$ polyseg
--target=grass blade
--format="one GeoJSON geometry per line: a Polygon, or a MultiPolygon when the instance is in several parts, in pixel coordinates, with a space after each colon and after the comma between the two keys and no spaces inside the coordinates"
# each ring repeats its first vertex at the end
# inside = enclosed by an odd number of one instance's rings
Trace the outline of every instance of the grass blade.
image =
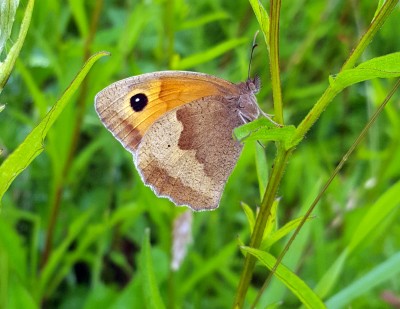
{"type": "Polygon", "coordinates": [[[233,39],[220,44],[205,51],[197,54],[192,55],[181,60],[177,59],[170,66],[175,70],[186,70],[190,68],[194,67],[200,64],[208,62],[224,54],[228,51],[237,47],[245,43],[249,43],[247,38],[239,38],[237,39],[233,39]]]}
{"type": "Polygon", "coordinates": [[[354,282],[349,286],[343,289],[337,294],[335,295],[326,302],[327,307],[331,309],[342,308],[346,307],[352,300],[364,294],[369,292],[371,289],[388,280],[399,275],[400,271],[400,254],[399,252],[379,265],[362,277],[354,282]]]}
{"type": "Polygon", "coordinates": [[[150,231],[146,230],[145,236],[142,245],[141,259],[142,275],[142,281],[143,285],[142,288],[145,300],[148,305],[148,308],[166,308],[161,298],[159,290],[157,283],[156,276],[153,267],[153,263],[151,254],[150,235],[150,231]]]}
{"type": "MultiPolygon", "coordinates": [[[[308,308],[312,308],[316,309],[321,308],[326,308],[324,304],[321,300],[307,285],[307,284],[289,269],[281,264],[280,263],[275,272],[276,277],[290,289],[304,305],[308,308]]],[[[247,247],[243,247],[242,249],[256,257],[261,263],[271,270],[274,266],[276,262],[276,258],[270,254],[266,252],[259,250],[247,247]]]]}

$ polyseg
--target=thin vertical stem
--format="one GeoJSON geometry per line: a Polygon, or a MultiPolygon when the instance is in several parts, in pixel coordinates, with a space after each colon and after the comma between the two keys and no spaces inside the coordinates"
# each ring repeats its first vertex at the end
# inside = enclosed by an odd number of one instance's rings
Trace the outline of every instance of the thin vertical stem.
{"type": "Polygon", "coordinates": [[[279,21],[281,4],[281,0],[271,0],[270,7],[270,30],[269,35],[270,57],[270,67],[272,90],[274,106],[274,117],[276,122],[280,124],[284,124],[283,113],[283,108],[281,86],[280,78],[279,55],[279,21]]]}
{"type": "MultiPolygon", "coordinates": [[[[258,249],[261,243],[267,221],[271,212],[271,208],[277,192],[286,164],[291,152],[286,150],[278,142],[277,147],[277,155],[275,160],[274,167],[271,173],[265,193],[260,207],[260,211],[257,217],[250,242],[250,247],[258,249]]],[[[281,4],[281,0],[271,0],[270,5],[271,15],[270,13],[269,40],[270,70],[276,122],[283,124],[283,113],[279,63],[279,19],[281,4]]],[[[256,261],[254,256],[247,254],[245,259],[244,266],[239,283],[234,305],[235,308],[242,308],[251,280],[256,261]]]]}
{"type": "MultiPolygon", "coordinates": [[[[258,249],[262,241],[263,236],[267,220],[270,215],[271,209],[273,203],[287,162],[291,154],[291,151],[287,151],[281,148],[278,148],[278,152],[274,164],[264,196],[263,200],[260,207],[260,211],[257,216],[255,224],[250,243],[250,247],[258,249]]],[[[234,308],[242,308],[248,288],[250,284],[256,260],[254,256],[247,254],[245,258],[244,266],[239,283],[235,300],[234,308]]]]}

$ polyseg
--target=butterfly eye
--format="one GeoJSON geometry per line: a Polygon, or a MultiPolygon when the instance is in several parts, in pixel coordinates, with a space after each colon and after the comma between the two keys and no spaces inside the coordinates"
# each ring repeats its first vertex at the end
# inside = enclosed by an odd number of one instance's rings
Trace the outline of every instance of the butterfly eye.
{"type": "Polygon", "coordinates": [[[143,93],[139,93],[134,95],[130,98],[130,104],[133,110],[136,112],[142,111],[146,106],[148,102],[148,97],[143,93]]]}

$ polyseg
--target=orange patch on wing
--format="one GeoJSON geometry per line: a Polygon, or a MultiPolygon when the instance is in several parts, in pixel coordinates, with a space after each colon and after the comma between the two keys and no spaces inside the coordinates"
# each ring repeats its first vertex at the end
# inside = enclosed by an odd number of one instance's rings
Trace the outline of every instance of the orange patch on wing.
{"type": "Polygon", "coordinates": [[[166,78],[159,78],[147,84],[146,87],[136,87],[126,95],[124,102],[124,106],[130,107],[130,98],[138,93],[142,93],[146,95],[148,99],[148,103],[142,111],[132,113],[127,120],[128,120],[139,136],[143,136],[150,126],[166,113],[180,106],[191,102],[207,96],[214,96],[221,95],[221,89],[213,84],[196,79],[179,80],[166,78]]]}

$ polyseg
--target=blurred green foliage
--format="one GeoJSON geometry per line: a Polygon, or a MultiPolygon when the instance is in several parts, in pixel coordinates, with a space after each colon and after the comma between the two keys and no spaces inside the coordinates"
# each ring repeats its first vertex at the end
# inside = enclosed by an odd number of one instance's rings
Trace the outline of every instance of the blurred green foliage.
{"type": "MultiPolygon", "coordinates": [[[[168,69],[196,70],[237,82],[247,79],[250,46],[258,24],[248,1],[140,1],[80,0],[60,1],[36,0],[29,30],[13,71],[0,97],[0,105],[6,104],[0,115],[0,133],[1,163],[23,141],[65,91],[89,55],[105,49],[112,54],[97,62],[48,134],[44,144],[45,150],[13,183],[3,199],[0,217],[0,308],[95,308],[137,308],[164,305],[169,308],[229,308],[232,304],[244,259],[237,247],[237,235],[243,243],[248,243],[249,229],[246,216],[239,203],[243,201],[254,210],[260,202],[259,181],[267,172],[257,174],[255,158],[257,143],[248,143],[228,183],[219,210],[193,214],[193,242],[180,269],[175,272],[170,269],[173,220],[185,209],[175,207],[167,200],[158,198],[142,184],[132,162],[132,158],[101,124],[93,108],[93,99],[96,93],[114,81],[142,73],[168,69]]],[[[328,191],[284,260],[284,264],[298,275],[336,308],[335,302],[357,308],[389,308],[387,298],[381,297],[386,290],[400,298],[399,264],[395,267],[400,248],[399,206],[400,152],[400,106],[398,93],[369,133],[368,138],[349,160],[328,191]],[[341,296],[354,282],[364,294],[341,296]]],[[[280,47],[285,124],[297,125],[329,84],[328,76],[337,73],[373,17],[377,4],[373,1],[282,1],[280,47]]],[[[278,222],[279,226],[302,215],[376,107],[386,95],[393,81],[376,79],[347,88],[331,104],[290,159],[279,192],[278,222]]],[[[379,32],[363,56],[364,60],[400,51],[400,12],[398,7],[379,32]]],[[[272,112],[267,50],[260,37],[252,65],[252,75],[260,75],[263,86],[258,98],[264,112],[272,112]]],[[[282,300],[282,308],[299,307],[299,300],[275,279],[261,299],[262,307],[282,300]]],[[[11,35],[0,56],[2,62],[17,36],[27,1],[20,1],[11,35]]],[[[258,267],[247,299],[253,299],[266,275],[265,269],[258,267]]],[[[270,169],[275,147],[270,143],[262,150],[267,156],[266,164],[270,169]]],[[[272,245],[271,253],[278,255],[285,241],[272,245]]]]}

